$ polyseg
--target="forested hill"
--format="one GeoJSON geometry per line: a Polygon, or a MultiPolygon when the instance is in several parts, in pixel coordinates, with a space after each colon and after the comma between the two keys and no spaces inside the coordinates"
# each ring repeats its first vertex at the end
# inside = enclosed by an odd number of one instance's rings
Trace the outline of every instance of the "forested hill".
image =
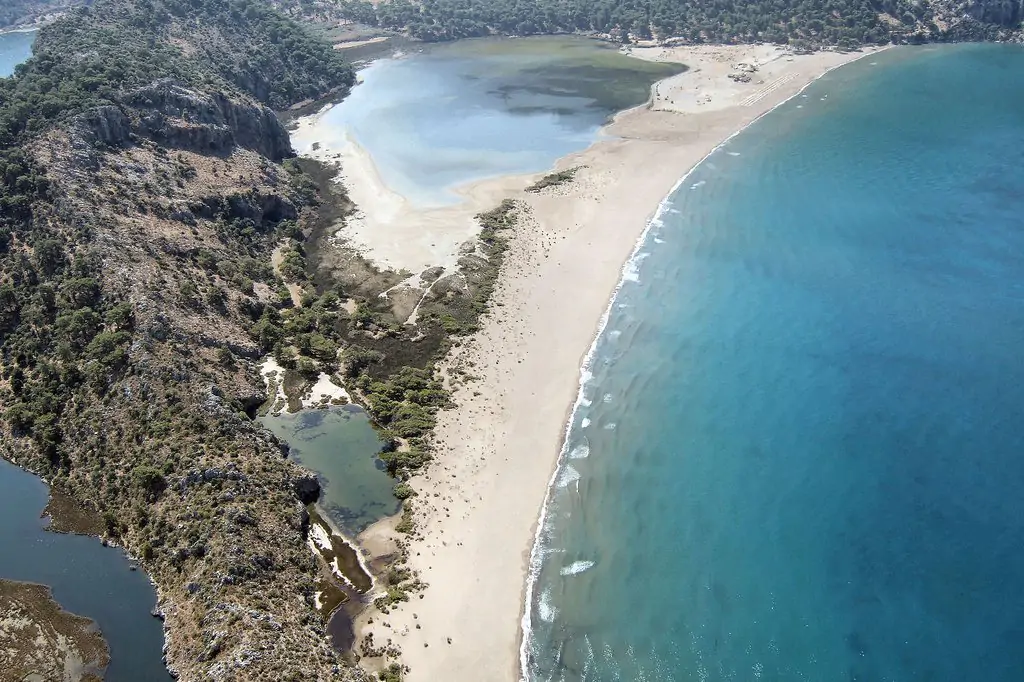
{"type": "MultiPolygon", "coordinates": [[[[624,39],[680,39],[691,42],[717,43],[766,41],[782,43],[800,41],[810,46],[839,45],[937,40],[995,40],[1019,36],[1024,12],[1024,0],[559,0],[382,0],[372,3],[362,0],[338,0],[348,18],[391,29],[408,30],[412,36],[426,40],[444,40],[498,33],[510,35],[586,31],[609,34],[624,39]]],[[[323,0],[318,5],[330,6],[330,0],[323,0]]]]}
{"type": "Polygon", "coordinates": [[[257,0],[97,0],[40,31],[34,57],[0,82],[0,455],[44,476],[102,519],[103,532],[137,556],[157,586],[167,634],[166,660],[185,680],[345,680],[344,664],[328,644],[324,623],[314,606],[319,569],[305,542],[305,503],[317,495],[317,480],[282,455],[282,446],[250,419],[267,391],[255,367],[271,335],[253,327],[291,301],[271,263],[271,252],[284,236],[298,234],[316,191],[294,165],[287,132],[272,110],[349,88],[354,74],[335,50],[257,0]]]}
{"type": "Polygon", "coordinates": [[[35,58],[17,68],[18,78],[0,81],[0,142],[24,130],[37,131],[47,120],[97,104],[114,102],[120,92],[168,76],[185,83],[244,93],[278,110],[305,99],[319,97],[333,89],[347,87],[353,82],[352,70],[328,45],[312,40],[304,30],[263,3],[244,0],[100,0],[93,5],[72,10],[65,19],[41,30],[34,48],[35,58]]]}

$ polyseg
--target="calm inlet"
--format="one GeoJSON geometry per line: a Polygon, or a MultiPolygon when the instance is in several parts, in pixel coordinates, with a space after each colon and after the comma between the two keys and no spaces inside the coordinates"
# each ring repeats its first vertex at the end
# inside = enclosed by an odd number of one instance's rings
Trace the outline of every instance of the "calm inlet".
{"type": "Polygon", "coordinates": [[[0,33],[0,77],[7,77],[13,74],[16,66],[30,58],[32,53],[32,47],[36,35],[36,31],[15,31],[17,32],[0,33]]]}
{"type": "Polygon", "coordinates": [[[143,572],[130,570],[128,560],[120,549],[105,547],[94,537],[54,533],[46,530],[46,521],[39,517],[47,502],[48,487],[36,477],[0,459],[0,570],[1,579],[40,583],[50,586],[55,600],[66,610],[96,621],[110,649],[111,661],[104,678],[105,682],[158,682],[172,679],[162,664],[162,622],[149,614],[156,605],[156,594],[143,572]]]}
{"type": "Polygon", "coordinates": [[[355,405],[298,411],[293,414],[268,415],[260,418],[260,422],[290,447],[289,457],[318,475],[322,488],[319,504],[340,529],[353,536],[375,521],[398,512],[399,502],[392,492],[395,482],[386,472],[378,456],[384,444],[371,424],[365,411],[355,405]]]}

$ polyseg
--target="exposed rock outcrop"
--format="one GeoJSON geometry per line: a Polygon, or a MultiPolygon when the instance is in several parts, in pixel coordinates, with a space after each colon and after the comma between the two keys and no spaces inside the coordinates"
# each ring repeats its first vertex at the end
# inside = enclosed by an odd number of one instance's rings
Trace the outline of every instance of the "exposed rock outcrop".
{"type": "Polygon", "coordinates": [[[228,155],[238,147],[249,149],[277,162],[293,155],[288,134],[274,113],[265,106],[231,98],[221,93],[205,94],[188,88],[170,79],[165,79],[123,94],[118,105],[104,105],[79,114],[74,118],[69,130],[79,165],[93,170],[97,163],[97,147],[122,147],[143,136],[167,148],[187,150],[203,154],[228,155]]]}
{"type": "Polygon", "coordinates": [[[321,487],[317,478],[311,475],[296,478],[293,482],[295,493],[298,498],[302,503],[307,505],[316,502],[319,498],[321,491],[321,487]]]}

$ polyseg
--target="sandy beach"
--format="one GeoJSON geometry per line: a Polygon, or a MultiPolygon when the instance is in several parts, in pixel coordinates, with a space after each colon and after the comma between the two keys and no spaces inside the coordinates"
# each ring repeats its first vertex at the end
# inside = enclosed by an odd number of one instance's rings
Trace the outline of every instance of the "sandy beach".
{"type": "MultiPolygon", "coordinates": [[[[521,622],[531,550],[539,517],[559,455],[568,414],[578,391],[580,369],[629,255],[659,205],[678,180],[722,142],[832,68],[865,55],[828,52],[796,56],[771,46],[633,48],[632,54],[643,59],[680,61],[691,69],[656,85],[651,105],[623,113],[606,129],[607,137],[582,152],[559,160],[557,170],[583,165],[573,182],[532,195],[521,191],[534,178],[506,178],[466,188],[464,205],[442,209],[447,217],[406,221],[402,200],[384,187],[358,151],[321,148],[316,152],[327,158],[341,153],[347,187],[364,214],[346,237],[382,262],[415,271],[426,265],[449,264],[461,242],[471,235],[460,221],[508,196],[526,202],[530,214],[519,223],[503,267],[493,305],[478,334],[451,353],[446,364],[468,369],[478,380],[454,388],[457,409],[440,414],[436,461],[413,482],[423,539],[411,542],[411,565],[430,588],[386,616],[359,625],[380,644],[390,640],[399,645],[412,682],[502,681],[520,679],[521,622]],[[738,82],[729,75],[748,72],[750,82],[738,82]]],[[[364,548],[384,552],[393,538],[393,521],[382,521],[360,536],[364,548]]]]}
{"type": "Polygon", "coordinates": [[[435,266],[454,268],[459,257],[459,247],[478,233],[480,227],[474,217],[481,210],[493,209],[503,198],[529,185],[532,176],[506,176],[454,188],[453,193],[465,199],[460,204],[436,207],[419,206],[389,187],[381,177],[370,154],[357,142],[323,120],[329,106],[316,114],[298,119],[290,134],[293,146],[300,155],[311,157],[340,169],[339,177],[357,208],[356,214],[349,217],[337,237],[342,242],[355,248],[371,261],[385,267],[414,274],[435,266]]]}

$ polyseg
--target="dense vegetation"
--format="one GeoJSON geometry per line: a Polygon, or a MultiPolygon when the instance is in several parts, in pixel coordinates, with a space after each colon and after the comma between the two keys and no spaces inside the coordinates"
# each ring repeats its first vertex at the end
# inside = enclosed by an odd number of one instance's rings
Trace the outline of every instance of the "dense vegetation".
{"type": "Polygon", "coordinates": [[[311,39],[302,28],[261,2],[249,0],[139,0],[135,2],[105,0],[71,12],[66,19],[43,29],[37,39],[34,58],[17,68],[17,78],[0,79],[0,146],[11,146],[22,133],[37,134],[54,120],[102,104],[116,103],[120,92],[166,77],[194,86],[244,92],[260,102],[277,109],[351,85],[354,79],[351,68],[330,46],[311,39]]]}
{"type": "MultiPolygon", "coordinates": [[[[167,660],[189,679],[339,679],[338,658],[329,646],[312,603],[318,567],[304,542],[302,505],[311,490],[308,474],[281,456],[281,446],[250,420],[264,389],[250,362],[262,353],[249,331],[266,310],[291,305],[269,260],[277,240],[292,233],[316,197],[306,177],[283,158],[290,154],[287,135],[271,110],[343,90],[353,83],[352,69],[330,48],[264,4],[247,0],[98,0],[41,31],[34,57],[0,85],[0,454],[38,472],[101,516],[105,531],[138,556],[159,586],[169,629],[167,660]]],[[[310,352],[324,351],[310,336],[310,352]]]]}
{"type": "Polygon", "coordinates": [[[327,46],[310,39],[298,26],[262,4],[245,0],[143,0],[136,2],[100,1],[41,31],[34,58],[19,67],[15,78],[0,80],[0,344],[3,371],[17,400],[7,402],[7,417],[16,431],[29,431],[51,458],[56,458],[60,437],[55,415],[84,380],[100,389],[125,363],[132,322],[132,307],[103,295],[98,256],[88,245],[93,233],[85,220],[61,220],[51,200],[45,173],[21,148],[55,122],[99,105],[121,105],[123,91],[163,78],[228,92],[236,89],[268,104],[282,106],[352,84],[352,70],[327,46]],[[238,42],[234,50],[214,51],[213,42],[238,42]],[[174,43],[174,34],[193,35],[192,43],[174,43]]]}
{"type": "Polygon", "coordinates": [[[982,0],[963,9],[958,2],[901,0],[709,0],[500,0],[384,0],[375,4],[364,0],[343,0],[347,15],[354,20],[391,29],[408,30],[412,36],[426,40],[446,40],[491,34],[522,35],[579,31],[609,34],[621,39],[679,38],[691,42],[798,42],[809,46],[828,45],[849,46],[898,40],[993,38],[1002,30],[1018,30],[1023,15],[1020,1],[982,0]]]}

